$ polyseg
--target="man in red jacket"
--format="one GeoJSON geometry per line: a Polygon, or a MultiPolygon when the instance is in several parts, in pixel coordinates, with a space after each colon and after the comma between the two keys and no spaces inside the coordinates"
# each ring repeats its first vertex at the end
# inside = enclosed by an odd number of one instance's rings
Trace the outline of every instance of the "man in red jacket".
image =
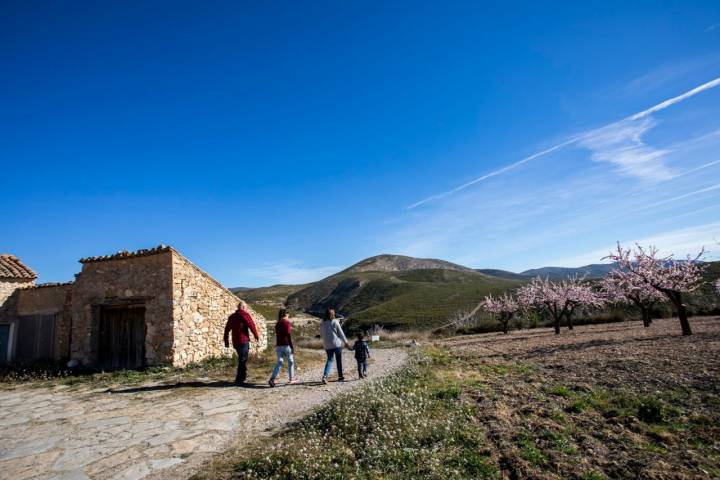
{"type": "Polygon", "coordinates": [[[257,341],[259,337],[254,321],[247,311],[247,305],[244,301],[240,301],[236,312],[230,315],[227,321],[224,332],[224,344],[227,349],[229,346],[228,336],[232,330],[232,339],[233,345],[238,355],[238,365],[235,383],[242,386],[245,382],[247,374],[247,362],[249,353],[250,331],[257,341]]]}

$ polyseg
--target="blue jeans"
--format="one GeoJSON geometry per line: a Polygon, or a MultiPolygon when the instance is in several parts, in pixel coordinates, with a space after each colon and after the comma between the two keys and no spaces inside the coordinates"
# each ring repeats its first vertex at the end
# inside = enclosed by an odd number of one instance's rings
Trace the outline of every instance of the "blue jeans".
{"type": "Polygon", "coordinates": [[[246,366],[248,358],[249,352],[249,343],[242,343],[244,344],[233,345],[236,351],[238,356],[238,364],[236,378],[234,382],[240,384],[245,382],[247,375],[247,368],[246,366]]]}
{"type": "Polygon", "coordinates": [[[368,361],[366,360],[358,360],[357,362],[358,370],[358,374],[361,378],[362,377],[367,375],[368,365],[368,361]]]}
{"type": "Polygon", "coordinates": [[[332,367],[333,361],[333,355],[337,362],[337,367],[338,375],[339,379],[343,379],[342,354],[342,347],[331,349],[326,349],[327,360],[325,365],[323,377],[328,377],[330,373],[332,367]]]}
{"type": "Polygon", "coordinates": [[[288,363],[288,367],[289,379],[292,381],[294,377],[294,360],[292,350],[290,346],[276,346],[275,349],[277,357],[277,362],[270,378],[273,380],[278,376],[283,365],[283,360],[286,356],[288,363]]]}

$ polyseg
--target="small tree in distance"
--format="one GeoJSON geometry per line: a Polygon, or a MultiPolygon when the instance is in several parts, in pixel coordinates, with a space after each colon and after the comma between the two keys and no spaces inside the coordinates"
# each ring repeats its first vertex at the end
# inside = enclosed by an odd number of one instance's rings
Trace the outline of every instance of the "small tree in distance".
{"type": "Polygon", "coordinates": [[[629,272],[615,269],[610,272],[602,281],[601,287],[604,294],[609,302],[616,303],[628,303],[634,305],[640,309],[644,327],[649,327],[652,322],[652,308],[655,304],[666,300],[665,295],[659,291],[643,281],[636,275],[629,272]]]}
{"type": "Polygon", "coordinates": [[[534,277],[530,283],[520,288],[518,292],[518,298],[521,304],[528,307],[532,306],[544,308],[549,312],[552,318],[556,335],[560,333],[560,325],[563,317],[567,317],[568,329],[573,330],[572,316],[576,309],[582,306],[599,307],[604,303],[601,297],[593,291],[589,286],[584,283],[582,278],[574,277],[555,283],[547,278],[534,277]]]}
{"type": "Polygon", "coordinates": [[[658,250],[654,245],[646,249],[636,244],[635,250],[625,249],[618,242],[617,251],[606,257],[618,263],[620,268],[635,276],[640,283],[650,286],[667,297],[677,311],[681,326],[682,335],[691,335],[692,331],[688,320],[687,309],[682,299],[682,294],[693,291],[701,285],[701,278],[702,268],[697,262],[704,255],[704,248],[694,259],[688,256],[686,260],[680,261],[673,259],[672,255],[665,257],[658,257],[658,250]]]}
{"type": "Polygon", "coordinates": [[[518,302],[510,295],[504,293],[496,298],[494,298],[491,294],[485,297],[485,298],[481,304],[483,309],[489,313],[493,314],[501,324],[503,329],[504,334],[508,334],[508,326],[510,322],[519,308],[518,302]]]}

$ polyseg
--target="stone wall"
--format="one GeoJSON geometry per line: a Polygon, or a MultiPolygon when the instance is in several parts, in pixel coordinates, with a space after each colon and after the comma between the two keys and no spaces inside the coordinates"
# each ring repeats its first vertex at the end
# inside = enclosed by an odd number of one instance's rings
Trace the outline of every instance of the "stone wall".
{"type": "Polygon", "coordinates": [[[17,296],[12,294],[18,289],[33,286],[35,282],[34,280],[16,279],[0,279],[0,322],[7,323],[13,321],[16,309],[17,296]]]}
{"type": "MultiPolygon", "coordinates": [[[[232,345],[228,350],[224,347],[223,338],[224,329],[228,316],[236,310],[240,300],[222,285],[178,253],[173,250],[172,263],[173,291],[173,324],[175,332],[174,357],[173,362],[176,366],[182,366],[211,357],[230,356],[233,352],[232,345]]],[[[260,341],[251,340],[251,353],[256,354],[267,347],[267,338],[266,323],[263,316],[251,310],[260,336],[260,341]]]]}
{"type": "Polygon", "coordinates": [[[58,284],[56,285],[44,285],[18,290],[16,310],[18,316],[31,315],[43,315],[56,314],[55,333],[54,358],[58,360],[68,358],[70,354],[71,318],[71,313],[72,284],[58,284]]]}
{"type": "Polygon", "coordinates": [[[99,317],[99,308],[104,305],[140,304],[145,306],[146,340],[144,345],[147,365],[168,364],[173,363],[173,331],[172,252],[167,250],[152,255],[138,256],[126,258],[113,258],[105,260],[83,260],[83,267],[73,286],[72,297],[72,313],[73,317],[72,332],[71,357],[77,359],[86,364],[94,364],[98,358],[97,354],[99,317]]]}

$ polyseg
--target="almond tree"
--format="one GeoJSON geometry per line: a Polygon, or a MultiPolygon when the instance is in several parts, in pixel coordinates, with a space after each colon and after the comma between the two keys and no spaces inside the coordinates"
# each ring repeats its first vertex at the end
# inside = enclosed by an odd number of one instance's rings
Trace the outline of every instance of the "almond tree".
{"type": "Polygon", "coordinates": [[[547,278],[543,279],[535,276],[530,283],[521,288],[518,292],[518,299],[523,306],[532,306],[544,308],[548,311],[553,319],[555,333],[560,334],[560,324],[563,317],[567,318],[569,330],[573,330],[572,316],[576,309],[582,306],[599,307],[603,304],[602,298],[591,289],[588,285],[584,284],[582,278],[574,277],[558,282],[551,281],[547,278]]]}
{"type": "Polygon", "coordinates": [[[637,244],[635,250],[623,249],[618,242],[617,251],[607,257],[619,264],[620,268],[637,277],[638,281],[655,289],[665,295],[677,310],[681,326],[682,335],[691,335],[692,331],[688,320],[687,309],[681,294],[693,291],[701,285],[701,279],[702,267],[696,262],[704,255],[704,248],[694,259],[689,256],[683,261],[674,260],[672,255],[665,257],[658,257],[658,250],[654,245],[646,249],[637,244]]]}
{"type": "Polygon", "coordinates": [[[508,334],[508,325],[511,320],[519,308],[518,302],[510,295],[503,293],[503,295],[493,299],[492,294],[485,297],[485,298],[481,304],[484,310],[494,315],[502,325],[504,334],[508,334]]]}
{"type": "Polygon", "coordinates": [[[601,286],[602,290],[608,301],[615,303],[626,303],[634,305],[640,309],[644,327],[649,327],[652,322],[652,308],[655,304],[665,300],[665,295],[656,289],[644,282],[636,275],[626,271],[615,269],[610,272],[603,280],[601,286]]]}
{"type": "Polygon", "coordinates": [[[720,280],[719,278],[716,282],[716,290],[719,295],[720,293],[720,280]]]}

